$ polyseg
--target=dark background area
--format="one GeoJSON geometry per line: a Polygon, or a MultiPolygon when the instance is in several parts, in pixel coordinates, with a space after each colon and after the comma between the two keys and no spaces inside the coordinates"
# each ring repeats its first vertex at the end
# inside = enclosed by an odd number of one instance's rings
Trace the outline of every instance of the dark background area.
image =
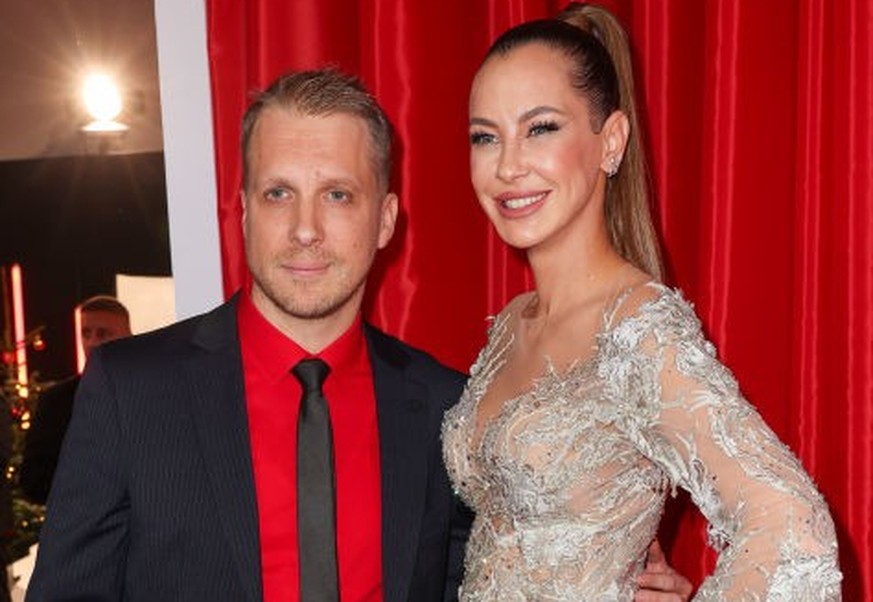
{"type": "Polygon", "coordinates": [[[21,264],[23,274],[26,327],[28,331],[44,325],[45,351],[28,353],[30,369],[38,371],[40,381],[54,380],[73,374],[75,370],[73,308],[80,300],[96,294],[115,294],[116,273],[150,276],[169,276],[171,272],[163,152],[120,155],[95,155],[11,161],[0,161],[0,265],[21,264]]]}

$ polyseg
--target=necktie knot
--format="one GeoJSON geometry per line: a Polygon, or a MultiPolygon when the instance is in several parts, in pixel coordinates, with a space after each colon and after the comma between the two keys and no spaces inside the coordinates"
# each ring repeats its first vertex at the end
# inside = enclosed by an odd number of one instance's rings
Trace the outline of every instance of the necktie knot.
{"type": "Polygon", "coordinates": [[[320,359],[316,358],[301,360],[292,368],[292,372],[301,384],[305,393],[310,393],[321,392],[324,381],[330,372],[330,368],[327,363],[320,359]]]}

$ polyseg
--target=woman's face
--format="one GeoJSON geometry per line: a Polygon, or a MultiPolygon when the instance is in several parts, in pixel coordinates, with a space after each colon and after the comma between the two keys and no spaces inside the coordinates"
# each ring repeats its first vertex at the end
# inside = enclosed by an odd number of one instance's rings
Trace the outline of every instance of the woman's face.
{"type": "Polygon", "coordinates": [[[568,60],[557,51],[536,42],[516,48],[506,55],[490,57],[482,67],[473,82],[470,103],[471,177],[479,202],[503,240],[514,247],[529,249],[582,222],[604,219],[602,207],[606,181],[605,170],[611,151],[604,142],[606,127],[596,134],[592,129],[587,100],[570,85],[568,60]]]}

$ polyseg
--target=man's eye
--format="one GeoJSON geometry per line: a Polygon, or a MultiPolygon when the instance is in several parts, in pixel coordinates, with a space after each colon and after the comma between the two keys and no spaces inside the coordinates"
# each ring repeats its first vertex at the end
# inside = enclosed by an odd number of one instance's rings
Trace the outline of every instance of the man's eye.
{"type": "Polygon", "coordinates": [[[531,125],[528,131],[528,137],[534,137],[557,131],[561,128],[556,122],[550,121],[545,122],[536,122],[531,125]]]}
{"type": "Polygon", "coordinates": [[[351,199],[351,195],[347,192],[343,190],[332,190],[328,192],[327,196],[330,201],[337,202],[346,202],[351,199]]]}
{"type": "Polygon", "coordinates": [[[266,191],[264,196],[267,200],[274,201],[279,201],[284,199],[289,196],[288,190],[284,188],[277,187],[275,188],[271,188],[266,191]]]}
{"type": "Polygon", "coordinates": [[[470,141],[471,145],[476,146],[481,146],[493,144],[496,142],[496,136],[492,134],[485,132],[475,131],[470,133],[470,141]]]}

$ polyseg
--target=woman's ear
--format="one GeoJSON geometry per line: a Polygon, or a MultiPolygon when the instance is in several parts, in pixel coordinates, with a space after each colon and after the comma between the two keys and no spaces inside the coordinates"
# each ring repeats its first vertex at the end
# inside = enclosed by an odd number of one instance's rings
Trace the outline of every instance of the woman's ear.
{"type": "Polygon", "coordinates": [[[616,110],[606,119],[601,130],[601,135],[603,139],[603,153],[601,165],[601,169],[611,177],[616,174],[621,163],[630,133],[630,125],[627,117],[622,111],[616,110]]]}

